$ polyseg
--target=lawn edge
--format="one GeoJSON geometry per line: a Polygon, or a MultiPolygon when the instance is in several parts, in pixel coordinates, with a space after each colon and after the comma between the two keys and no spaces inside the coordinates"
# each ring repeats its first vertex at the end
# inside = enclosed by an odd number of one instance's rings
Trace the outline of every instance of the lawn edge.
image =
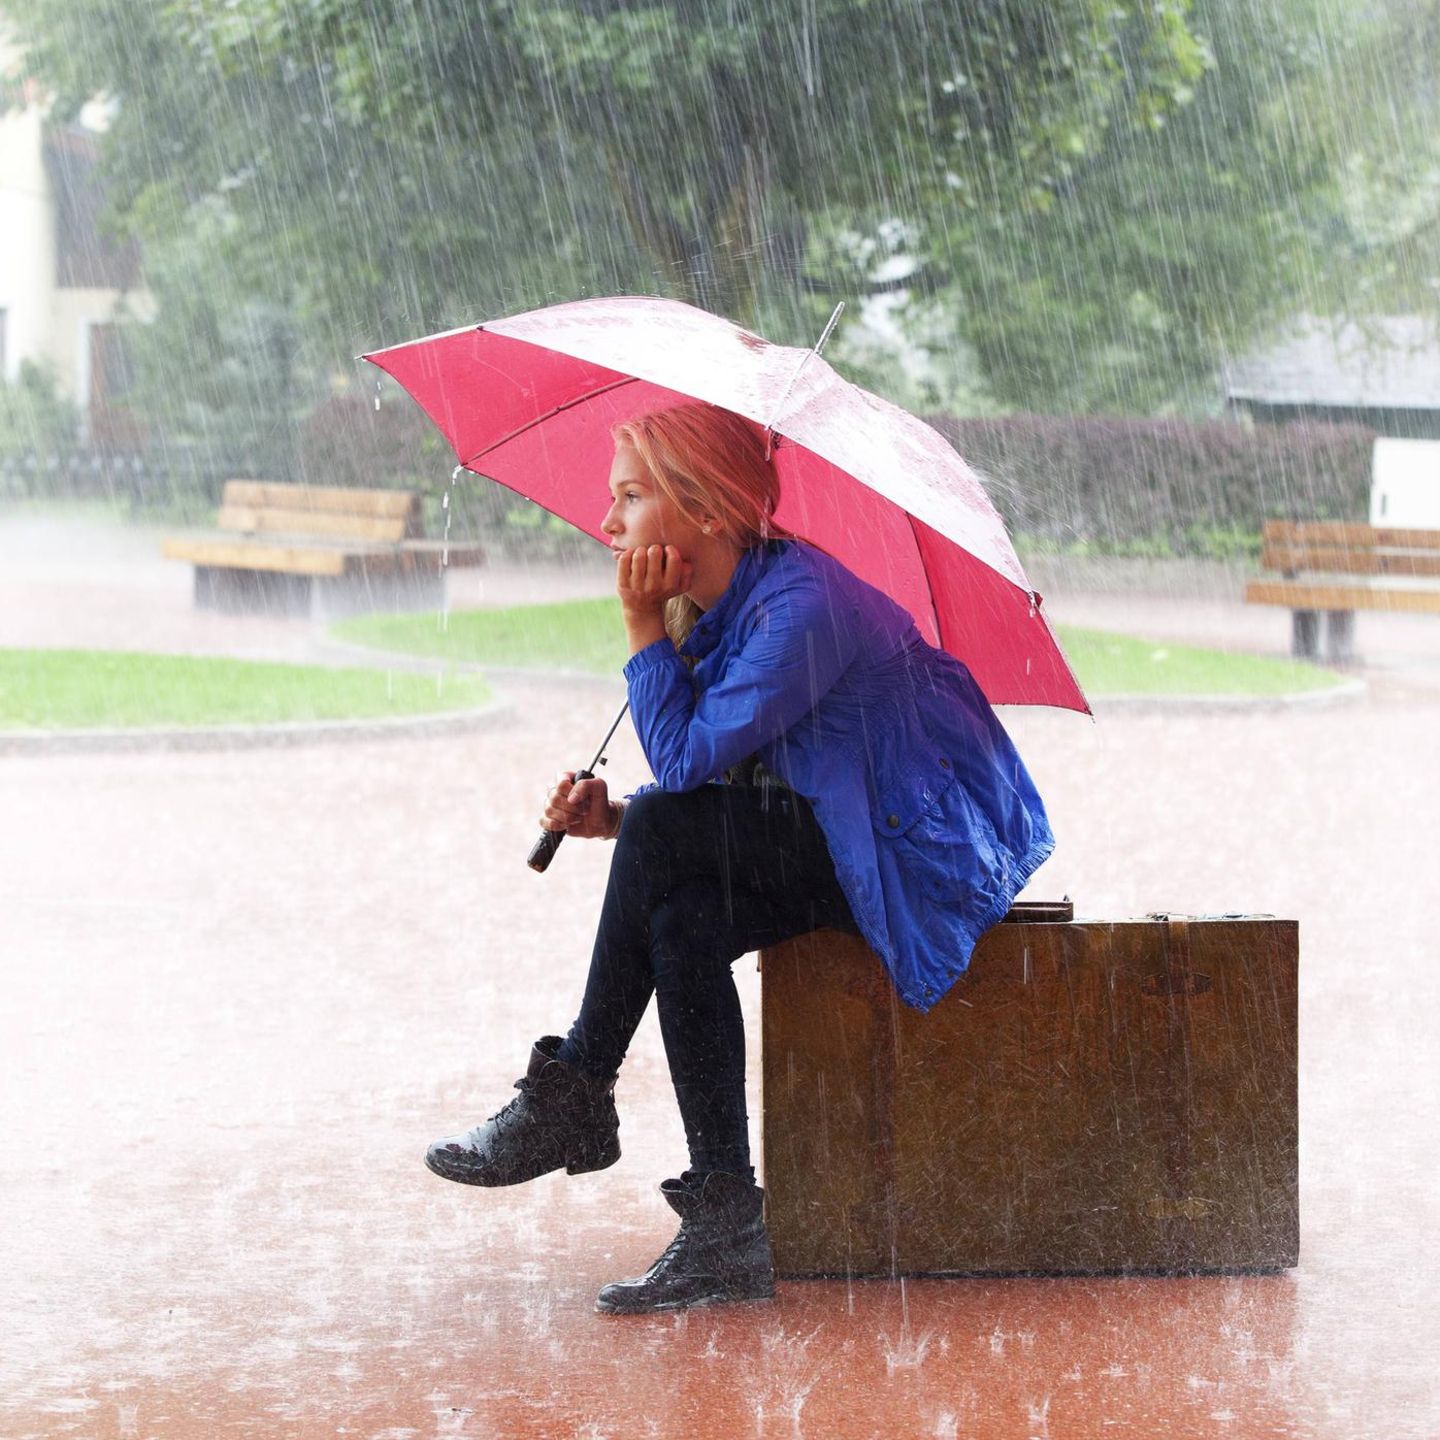
{"type": "Polygon", "coordinates": [[[1201,710],[1210,709],[1220,712],[1261,709],[1281,709],[1356,700],[1366,694],[1369,687],[1364,679],[1350,678],[1326,687],[1264,695],[1185,694],[1169,695],[1150,693],[1086,694],[1095,710],[1116,709],[1134,710],[1153,708],[1162,710],[1179,709],[1201,710]]]}
{"type": "MultiPolygon", "coordinates": [[[[1152,692],[1106,694],[1085,692],[1093,709],[1140,709],[1144,707],[1231,710],[1315,704],[1358,698],[1368,690],[1364,679],[1346,678],[1324,687],[1267,694],[1229,694],[1201,693],[1168,695],[1152,692]]],[[[457,673],[478,672],[500,678],[511,677],[611,685],[624,682],[620,674],[544,666],[507,666],[478,661],[439,661],[457,673]]],[[[403,652],[384,651],[341,639],[331,633],[326,636],[327,647],[339,657],[366,655],[390,668],[421,668],[436,665],[437,657],[403,652]]],[[[1008,709],[1038,708],[1024,705],[1003,706],[1008,709]]]]}
{"type": "Polygon", "coordinates": [[[507,700],[494,700],[478,708],[415,715],[253,725],[170,726],[43,730],[0,730],[0,758],[12,756],[242,750],[452,735],[483,729],[510,717],[514,706],[507,700]]]}

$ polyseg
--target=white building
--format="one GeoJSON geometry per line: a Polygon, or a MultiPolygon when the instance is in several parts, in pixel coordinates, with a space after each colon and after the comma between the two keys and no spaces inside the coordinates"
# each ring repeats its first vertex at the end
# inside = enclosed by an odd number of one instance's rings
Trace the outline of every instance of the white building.
{"type": "Polygon", "coordinates": [[[96,177],[97,139],[109,113],[103,103],[88,106],[81,125],[51,124],[44,95],[24,72],[23,54],[0,33],[0,82],[14,105],[0,114],[0,376],[12,383],[27,359],[51,371],[60,390],[81,407],[89,441],[125,447],[132,441],[125,415],[111,412],[107,403],[125,390],[123,356],[115,340],[114,318],[127,295],[131,311],[145,318],[154,308],[140,281],[139,257],[134,245],[117,245],[101,234],[98,223],[102,200],[96,177]]]}

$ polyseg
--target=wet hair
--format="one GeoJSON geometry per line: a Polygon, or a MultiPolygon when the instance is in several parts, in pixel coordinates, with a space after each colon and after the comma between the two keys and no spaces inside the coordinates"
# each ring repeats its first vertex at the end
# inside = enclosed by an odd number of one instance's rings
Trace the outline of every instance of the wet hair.
{"type": "MultiPolygon", "coordinates": [[[[712,516],[722,536],[745,549],[772,539],[801,539],[773,522],[780,497],[779,479],[762,426],[728,409],[703,402],[685,402],[617,424],[611,432],[615,444],[631,444],[655,485],[687,520],[698,526],[712,516]]],[[[702,611],[683,595],[666,603],[666,631],[677,647],[683,643],[702,611]]]]}

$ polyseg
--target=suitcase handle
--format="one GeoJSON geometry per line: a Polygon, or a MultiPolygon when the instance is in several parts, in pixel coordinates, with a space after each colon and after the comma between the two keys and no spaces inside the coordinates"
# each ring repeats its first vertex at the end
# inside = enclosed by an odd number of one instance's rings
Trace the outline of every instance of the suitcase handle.
{"type": "Polygon", "coordinates": [[[1020,901],[1013,904],[1000,923],[1072,923],[1074,918],[1074,903],[1068,896],[1059,901],[1048,902],[1040,901],[1020,901]]]}

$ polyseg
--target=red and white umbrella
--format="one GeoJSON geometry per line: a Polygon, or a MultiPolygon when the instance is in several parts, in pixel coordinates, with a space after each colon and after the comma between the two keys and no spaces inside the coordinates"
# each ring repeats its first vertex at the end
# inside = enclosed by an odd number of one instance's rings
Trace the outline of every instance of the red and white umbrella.
{"type": "Polygon", "coordinates": [[[442,430],[462,467],[507,485],[601,542],[615,423],[691,399],[728,408],[776,432],[773,457],[782,484],[776,523],[813,541],[910,611],[924,637],[962,660],[992,704],[1040,704],[1089,712],[1088,705],[1029,584],[999,517],[973,471],[944,437],[910,413],[842,379],[816,352],[775,345],[725,319],[675,300],[623,295],[565,303],[404,343],[363,356],[397,380],[442,430]]]}

